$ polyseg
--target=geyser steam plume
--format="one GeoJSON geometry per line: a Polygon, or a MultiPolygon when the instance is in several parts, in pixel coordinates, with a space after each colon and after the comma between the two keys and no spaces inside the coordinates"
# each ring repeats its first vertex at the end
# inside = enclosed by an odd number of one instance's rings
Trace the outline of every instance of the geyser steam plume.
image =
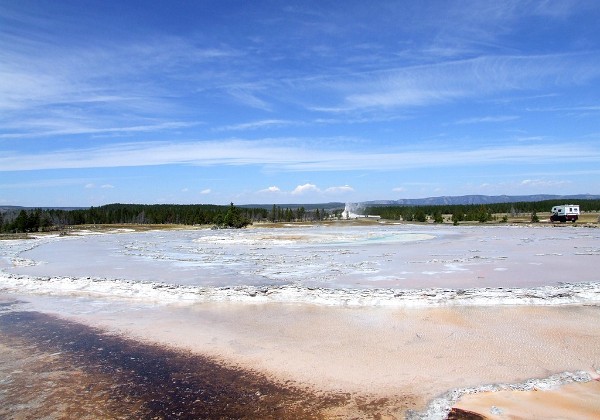
{"type": "Polygon", "coordinates": [[[364,204],[360,203],[346,203],[344,208],[343,217],[353,219],[351,218],[356,218],[364,216],[363,214],[365,209],[365,208],[364,204]]]}

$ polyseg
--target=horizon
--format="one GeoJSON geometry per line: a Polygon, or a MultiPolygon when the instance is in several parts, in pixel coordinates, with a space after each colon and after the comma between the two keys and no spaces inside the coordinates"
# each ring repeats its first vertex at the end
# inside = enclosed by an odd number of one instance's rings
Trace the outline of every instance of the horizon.
{"type": "MultiPolygon", "coordinates": [[[[33,205],[34,206],[12,205],[4,205],[0,204],[0,209],[10,207],[30,209],[80,209],[94,207],[100,207],[112,205],[162,205],[183,206],[187,205],[196,206],[221,206],[226,207],[232,204],[238,207],[257,208],[264,208],[273,206],[294,208],[304,206],[316,206],[339,205],[350,206],[359,205],[387,205],[410,206],[419,206],[425,204],[405,203],[401,202],[406,201],[433,200],[446,198],[450,199],[480,197],[490,198],[507,197],[511,199],[524,199],[524,202],[550,201],[561,200],[597,200],[600,194],[583,193],[562,195],[547,194],[543,194],[520,195],[483,195],[471,194],[456,196],[436,196],[416,198],[378,199],[359,202],[339,201],[319,202],[297,203],[291,202],[283,203],[235,203],[231,202],[226,204],[208,203],[178,203],[174,202],[162,203],[109,202],[88,206],[75,206],[71,205],[59,206],[33,205]],[[532,198],[540,196],[545,198],[533,200],[532,198]],[[390,203],[380,204],[383,202],[388,202],[390,203]]],[[[477,205],[480,203],[460,203],[434,204],[429,203],[428,206],[463,205],[477,205]]],[[[515,203],[520,201],[486,201],[485,204],[492,204],[515,203]]]]}
{"type": "Polygon", "coordinates": [[[571,191],[600,191],[600,41],[596,33],[600,4],[593,1],[565,2],[506,1],[428,2],[345,2],[343,6],[318,2],[197,2],[186,3],[94,1],[90,2],[25,0],[0,7],[0,206],[47,207],[94,207],[112,203],[165,204],[201,204],[258,203],[271,204],[360,203],[394,197],[564,195],[574,195],[571,191]]]}

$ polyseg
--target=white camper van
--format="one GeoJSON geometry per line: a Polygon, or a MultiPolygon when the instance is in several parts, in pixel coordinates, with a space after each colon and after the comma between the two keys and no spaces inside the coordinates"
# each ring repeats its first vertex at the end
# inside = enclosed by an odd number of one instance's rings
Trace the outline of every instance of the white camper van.
{"type": "Polygon", "coordinates": [[[563,222],[570,221],[574,222],[577,220],[580,213],[579,205],[570,204],[561,205],[552,207],[551,215],[550,220],[554,222],[563,222]]]}

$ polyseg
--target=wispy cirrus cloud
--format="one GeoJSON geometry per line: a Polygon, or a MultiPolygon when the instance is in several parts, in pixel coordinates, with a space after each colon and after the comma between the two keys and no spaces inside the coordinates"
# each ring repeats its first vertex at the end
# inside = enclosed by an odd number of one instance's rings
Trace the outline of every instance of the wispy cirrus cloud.
{"type": "MultiPolygon", "coordinates": [[[[144,142],[112,144],[78,150],[66,149],[35,153],[4,151],[0,157],[0,171],[19,171],[51,169],[100,168],[167,165],[234,166],[248,165],[259,166],[272,171],[310,171],[387,170],[482,165],[505,165],[511,163],[536,164],[552,164],[557,161],[574,163],[600,161],[600,147],[594,143],[571,143],[568,149],[554,147],[554,144],[514,144],[464,149],[452,148],[441,148],[434,150],[427,148],[402,151],[395,151],[384,148],[369,151],[359,150],[350,151],[324,148],[307,150],[293,145],[301,140],[281,139],[263,140],[229,140],[177,143],[167,142],[144,142]]],[[[298,193],[311,188],[311,183],[298,189],[298,193]]]]}
{"type": "Polygon", "coordinates": [[[281,127],[300,124],[291,120],[275,119],[266,119],[268,120],[252,121],[254,122],[243,123],[215,128],[214,132],[215,131],[242,131],[259,129],[277,127],[281,127]]]}
{"type": "Polygon", "coordinates": [[[562,111],[571,112],[577,112],[581,111],[586,112],[600,112],[600,105],[583,105],[581,106],[557,106],[553,107],[533,108],[526,108],[527,111],[536,112],[558,112],[562,111]]]}
{"type": "Polygon", "coordinates": [[[39,125],[39,121],[32,124],[28,124],[24,122],[17,128],[22,132],[10,132],[0,134],[0,139],[8,139],[46,137],[70,135],[91,134],[120,134],[150,132],[170,130],[191,127],[199,124],[198,123],[177,121],[154,124],[132,126],[97,128],[84,125],[54,121],[51,124],[59,127],[54,129],[37,129],[39,125]]]}
{"type": "Polygon", "coordinates": [[[596,64],[597,56],[593,53],[544,55],[532,56],[483,56],[471,59],[394,69],[361,74],[345,80],[331,81],[328,86],[342,100],[337,104],[330,106],[315,106],[313,110],[333,112],[345,112],[363,109],[422,106],[475,97],[485,97],[493,94],[523,90],[535,90],[541,87],[579,85],[600,77],[600,69],[596,64]]]}
{"type": "Polygon", "coordinates": [[[237,102],[249,107],[254,108],[265,111],[272,111],[272,107],[270,103],[260,97],[258,93],[259,89],[255,87],[250,88],[248,87],[237,86],[226,89],[227,94],[228,94],[237,102]]]}
{"type": "Polygon", "coordinates": [[[20,181],[8,183],[0,183],[0,188],[5,189],[16,189],[57,188],[61,188],[85,184],[83,188],[93,188],[95,184],[86,181],[86,179],[80,178],[60,178],[56,179],[44,179],[32,181],[20,181]]]}
{"type": "Polygon", "coordinates": [[[516,120],[520,118],[519,116],[509,115],[500,115],[498,116],[493,116],[475,117],[462,119],[455,122],[455,124],[460,125],[474,124],[485,123],[494,123],[511,121],[516,120]]]}
{"type": "MultiPolygon", "coordinates": [[[[334,65],[341,57],[333,55],[331,62],[316,71],[300,72],[293,68],[278,68],[265,74],[262,70],[267,67],[242,49],[226,45],[200,45],[195,39],[172,36],[153,36],[141,41],[126,40],[118,45],[57,45],[51,40],[40,38],[28,40],[28,33],[11,34],[11,41],[0,42],[0,109],[32,113],[36,118],[54,108],[79,104],[87,117],[103,114],[112,120],[107,126],[118,126],[113,119],[124,114],[133,117],[151,116],[177,120],[178,111],[189,108],[187,101],[192,97],[194,104],[206,102],[216,96],[256,110],[275,112],[274,97],[287,106],[301,106],[313,111],[332,113],[387,110],[402,107],[418,107],[511,91],[533,90],[542,85],[566,85],[583,83],[599,76],[596,55],[591,53],[548,55],[478,55],[474,58],[450,61],[444,59],[422,65],[408,65],[400,60],[347,72],[334,65]]],[[[473,5],[471,14],[461,8],[455,11],[465,29],[457,30],[459,35],[473,26],[483,30],[491,22],[507,22],[524,13],[536,15],[534,6],[519,7],[513,3],[496,7],[473,5]]],[[[267,126],[243,123],[224,126],[228,130],[254,129],[267,126]]],[[[426,43],[415,50],[416,56],[429,50],[449,48],[426,43]]],[[[437,51],[435,57],[454,57],[460,54],[437,51]]],[[[286,121],[286,118],[273,118],[268,121],[286,121]]],[[[448,28],[459,25],[455,18],[448,28]]],[[[64,114],[55,118],[69,120],[64,114]]]]}
{"type": "Polygon", "coordinates": [[[91,118],[100,116],[114,123],[125,114],[130,120],[134,118],[159,117],[165,119],[166,114],[185,109],[187,104],[181,99],[207,85],[218,86],[230,84],[234,79],[234,64],[243,54],[225,45],[199,45],[194,39],[164,35],[147,37],[143,41],[123,39],[119,44],[96,42],[92,46],[85,44],[54,42],[52,38],[31,37],[29,32],[14,29],[9,37],[0,40],[0,60],[3,64],[0,68],[0,110],[13,113],[4,116],[7,123],[13,115],[17,121],[25,115],[36,118],[50,114],[57,119],[69,120],[66,115],[55,115],[55,111],[65,108],[91,118]]]}

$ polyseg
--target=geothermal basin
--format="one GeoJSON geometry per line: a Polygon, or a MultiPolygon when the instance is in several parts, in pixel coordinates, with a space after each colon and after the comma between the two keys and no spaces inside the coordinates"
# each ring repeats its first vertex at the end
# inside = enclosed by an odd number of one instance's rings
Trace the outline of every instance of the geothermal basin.
{"type": "Polygon", "coordinates": [[[339,397],[334,405],[319,411],[324,418],[377,417],[443,418],[461,395],[490,390],[556,388],[565,383],[588,383],[597,377],[600,364],[600,279],[600,231],[581,227],[521,226],[451,226],[341,223],[337,224],[236,230],[186,230],[104,233],[85,232],[65,237],[42,237],[26,240],[0,241],[0,294],[7,303],[4,312],[33,312],[50,315],[146,343],[157,344],[202,355],[229,366],[258,373],[277,383],[339,397]]]}

